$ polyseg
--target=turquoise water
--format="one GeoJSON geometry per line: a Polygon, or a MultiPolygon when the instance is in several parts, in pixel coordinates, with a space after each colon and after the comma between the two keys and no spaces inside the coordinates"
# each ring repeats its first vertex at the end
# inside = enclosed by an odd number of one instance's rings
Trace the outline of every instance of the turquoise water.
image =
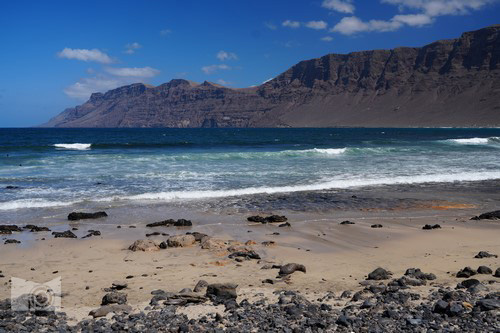
{"type": "Polygon", "coordinates": [[[449,182],[500,179],[500,129],[0,129],[0,210],[7,211],[46,207],[59,207],[86,202],[111,202],[117,204],[133,202],[167,202],[175,200],[192,200],[267,193],[277,193],[396,184],[419,184],[429,182],[449,182]],[[6,189],[7,185],[18,188],[6,189]]]}

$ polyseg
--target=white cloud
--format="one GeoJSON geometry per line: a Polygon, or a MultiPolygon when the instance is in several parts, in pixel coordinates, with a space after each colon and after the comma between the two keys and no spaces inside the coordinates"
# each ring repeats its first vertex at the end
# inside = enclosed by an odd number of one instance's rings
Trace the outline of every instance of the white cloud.
{"type": "Polygon", "coordinates": [[[381,0],[382,2],[399,6],[400,10],[402,10],[406,8],[420,10],[422,13],[431,17],[447,15],[463,15],[467,14],[472,10],[478,10],[488,4],[495,2],[495,0],[381,0]]]}
{"type": "Polygon", "coordinates": [[[109,90],[114,89],[118,87],[136,82],[136,80],[133,81],[129,79],[115,78],[96,76],[97,77],[85,78],[81,79],[77,82],[70,86],[64,89],[65,94],[70,97],[81,100],[85,100],[89,98],[92,93],[99,92],[105,92],[109,90]]]}
{"type": "Polygon", "coordinates": [[[136,68],[118,68],[108,67],[104,70],[110,74],[117,76],[123,77],[127,77],[148,78],[153,77],[159,74],[161,72],[158,70],[150,67],[136,68]]]}
{"type": "Polygon", "coordinates": [[[285,20],[282,24],[282,26],[292,28],[299,28],[301,24],[297,21],[285,20]]]}
{"type": "Polygon", "coordinates": [[[333,39],[333,37],[329,36],[324,36],[326,37],[322,37],[321,40],[327,42],[331,42],[333,39]]]}
{"type": "Polygon", "coordinates": [[[270,22],[265,22],[264,25],[265,26],[269,29],[272,30],[276,30],[277,28],[278,27],[274,24],[270,22]]]}
{"type": "Polygon", "coordinates": [[[166,36],[171,34],[172,32],[172,30],[168,29],[164,29],[160,31],[160,35],[162,36],[166,36]]]}
{"type": "Polygon", "coordinates": [[[141,48],[143,46],[136,42],[135,42],[133,43],[132,43],[125,45],[126,51],[125,49],[125,53],[130,54],[136,53],[135,52],[136,50],[141,48]]]}
{"type": "Polygon", "coordinates": [[[392,20],[398,22],[403,23],[410,26],[416,26],[418,27],[426,25],[432,23],[433,21],[432,17],[430,17],[424,14],[409,14],[405,15],[395,15],[392,20]]]}
{"type": "Polygon", "coordinates": [[[318,30],[322,30],[327,28],[328,24],[324,21],[310,21],[306,23],[305,22],[305,26],[312,29],[318,30]]]}
{"type": "Polygon", "coordinates": [[[355,8],[353,4],[352,5],[353,0],[324,0],[322,3],[322,7],[339,12],[349,14],[353,14],[355,10],[355,8]]]}
{"type": "Polygon", "coordinates": [[[345,17],[337,24],[330,30],[333,32],[337,32],[346,35],[351,35],[362,32],[369,31],[380,31],[378,32],[392,31],[396,30],[401,27],[403,23],[395,21],[372,20],[365,22],[358,18],[354,16],[350,17],[345,17]]]}
{"type": "Polygon", "coordinates": [[[216,58],[220,60],[220,61],[231,60],[237,60],[238,58],[236,54],[231,52],[227,52],[223,50],[222,50],[217,53],[216,58]]]}
{"type": "Polygon", "coordinates": [[[230,70],[231,68],[231,67],[225,64],[221,64],[219,65],[215,65],[203,66],[201,70],[206,74],[209,75],[216,72],[220,70],[230,70]]]}
{"type": "Polygon", "coordinates": [[[108,64],[113,62],[111,58],[105,53],[97,49],[77,49],[65,48],[57,54],[60,58],[73,59],[89,62],[87,61],[93,61],[105,64],[108,64]]]}
{"type": "Polygon", "coordinates": [[[218,79],[217,82],[218,84],[226,86],[232,85],[232,82],[225,81],[224,79],[218,79]]]}

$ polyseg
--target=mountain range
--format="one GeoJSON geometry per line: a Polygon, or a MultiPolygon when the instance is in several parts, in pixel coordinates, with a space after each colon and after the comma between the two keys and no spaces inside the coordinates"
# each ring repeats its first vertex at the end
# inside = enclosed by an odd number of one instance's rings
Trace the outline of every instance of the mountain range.
{"type": "Polygon", "coordinates": [[[475,31],[463,33],[458,39],[440,40],[422,47],[401,47],[390,50],[376,50],[356,52],[345,54],[329,54],[322,57],[300,62],[275,78],[255,87],[243,88],[230,88],[206,81],[200,84],[182,79],[175,79],[157,86],[138,83],[117,88],[104,93],[93,93],[88,101],[81,105],[67,109],[41,126],[46,127],[173,127],[186,128],[209,127],[449,127],[500,127],[500,25],[494,25],[475,31]]]}

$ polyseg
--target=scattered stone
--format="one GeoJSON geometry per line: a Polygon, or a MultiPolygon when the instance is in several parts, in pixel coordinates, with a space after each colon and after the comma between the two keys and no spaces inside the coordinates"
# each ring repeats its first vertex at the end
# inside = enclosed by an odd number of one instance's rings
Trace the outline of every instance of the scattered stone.
{"type": "Polygon", "coordinates": [[[492,257],[497,258],[498,256],[494,254],[491,254],[485,251],[480,251],[476,256],[475,254],[474,258],[488,258],[492,257]]]}
{"type": "Polygon", "coordinates": [[[384,269],[379,267],[370,273],[369,272],[367,280],[384,280],[389,279],[392,274],[392,273],[384,269]]]}
{"type": "Polygon", "coordinates": [[[5,240],[4,244],[17,244],[21,243],[20,241],[13,239],[8,239],[6,240],[5,240]]]}
{"type": "Polygon", "coordinates": [[[161,233],[159,232],[152,232],[154,233],[149,233],[145,235],[146,237],[157,236],[161,235],[161,233]]]}
{"type": "Polygon", "coordinates": [[[169,247],[186,247],[191,245],[195,243],[195,237],[191,235],[179,235],[175,236],[172,236],[168,238],[167,243],[169,247]]]}
{"type": "Polygon", "coordinates": [[[82,237],[83,238],[88,238],[94,236],[100,236],[101,234],[101,232],[97,230],[89,230],[87,235],[82,237]]]}
{"type": "Polygon", "coordinates": [[[33,225],[30,224],[23,227],[24,229],[28,229],[32,232],[43,232],[52,231],[47,227],[41,227],[34,225],[33,225]]]}
{"type": "Polygon", "coordinates": [[[479,274],[491,274],[493,273],[492,269],[488,268],[490,267],[484,266],[483,265],[478,267],[477,272],[479,274]]]}
{"type": "Polygon", "coordinates": [[[305,273],[306,273],[306,268],[304,265],[300,264],[293,263],[289,263],[280,267],[279,276],[282,276],[289,275],[297,271],[299,271],[305,273]]]}
{"type": "Polygon", "coordinates": [[[458,272],[457,271],[456,277],[461,278],[468,278],[472,276],[477,274],[477,272],[471,268],[470,267],[466,267],[464,268],[458,272]]]}
{"type": "Polygon", "coordinates": [[[120,292],[113,291],[115,292],[106,293],[102,300],[101,305],[116,304],[126,304],[127,302],[127,294],[120,292]]]}
{"type": "Polygon", "coordinates": [[[276,244],[276,242],[274,241],[265,241],[261,243],[263,246],[269,247],[277,245],[276,244]]]}
{"type": "Polygon", "coordinates": [[[169,227],[167,226],[185,227],[192,226],[192,222],[190,220],[180,219],[176,220],[170,219],[162,221],[147,224],[146,227],[155,227],[164,226],[169,227]]]}
{"type": "Polygon", "coordinates": [[[52,235],[54,235],[54,238],[77,238],[77,236],[70,230],[66,230],[68,231],[60,232],[52,232],[52,235]]]}
{"type": "Polygon", "coordinates": [[[352,225],[356,223],[351,221],[345,220],[347,221],[344,221],[340,222],[340,225],[352,225]]]}
{"type": "Polygon", "coordinates": [[[422,229],[425,230],[437,229],[441,229],[441,226],[439,224],[429,225],[431,224],[427,224],[423,226],[422,229]]]}
{"type": "Polygon", "coordinates": [[[371,225],[371,228],[383,228],[383,225],[381,224],[375,224],[371,225]]]}
{"type": "Polygon", "coordinates": [[[88,219],[95,219],[99,218],[106,217],[108,216],[106,212],[102,211],[98,211],[100,212],[89,213],[81,212],[73,212],[68,215],[68,220],[75,221],[75,220],[88,219]]]}
{"type": "Polygon", "coordinates": [[[482,220],[486,219],[491,220],[496,220],[500,219],[500,210],[496,210],[498,211],[495,211],[484,213],[478,216],[472,217],[471,220],[482,220]]]}
{"type": "Polygon", "coordinates": [[[251,216],[246,219],[250,222],[256,222],[265,224],[268,223],[280,223],[287,222],[287,218],[284,216],[275,215],[271,215],[271,216],[264,217],[260,216],[251,216]]]}
{"type": "Polygon", "coordinates": [[[291,224],[289,222],[285,222],[285,223],[278,225],[278,227],[291,227],[291,224]]]}
{"type": "Polygon", "coordinates": [[[120,290],[124,289],[128,287],[128,284],[126,282],[118,281],[113,281],[112,284],[111,289],[116,290],[120,290]]]}
{"type": "Polygon", "coordinates": [[[136,240],[128,249],[135,252],[136,251],[145,251],[143,252],[157,251],[161,248],[160,247],[155,241],[144,239],[146,240],[136,240]]]}
{"type": "Polygon", "coordinates": [[[5,234],[10,234],[13,232],[22,232],[22,229],[16,225],[0,225],[0,233],[5,234]]]}
{"type": "Polygon", "coordinates": [[[435,280],[436,278],[435,274],[431,273],[424,273],[418,268],[411,268],[407,269],[404,275],[407,276],[408,276],[421,280],[435,280]]]}

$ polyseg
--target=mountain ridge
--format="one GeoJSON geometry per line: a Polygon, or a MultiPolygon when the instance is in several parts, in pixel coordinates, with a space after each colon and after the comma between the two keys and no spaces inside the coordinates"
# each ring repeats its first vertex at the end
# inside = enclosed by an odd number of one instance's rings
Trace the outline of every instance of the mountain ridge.
{"type": "Polygon", "coordinates": [[[500,127],[500,24],[473,31],[463,33],[460,38],[440,40],[421,47],[400,47],[388,50],[359,51],[346,54],[328,54],[318,58],[301,61],[273,79],[255,87],[243,88],[230,88],[206,81],[200,84],[182,79],[174,79],[158,86],[154,86],[137,83],[117,88],[104,93],[93,93],[87,102],[79,106],[67,109],[41,126],[48,127],[332,127],[341,126],[364,127],[425,127],[462,126],[500,127]]]}

